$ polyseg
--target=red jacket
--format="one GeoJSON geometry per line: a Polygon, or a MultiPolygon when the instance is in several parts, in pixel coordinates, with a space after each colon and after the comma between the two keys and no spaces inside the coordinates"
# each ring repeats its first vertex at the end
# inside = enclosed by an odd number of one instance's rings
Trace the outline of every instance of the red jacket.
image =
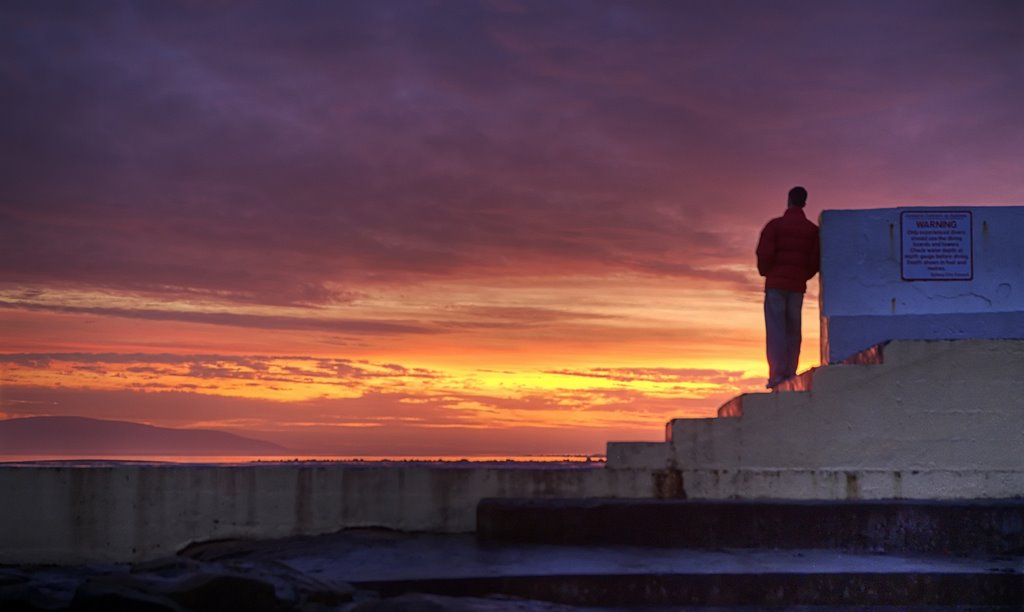
{"type": "Polygon", "coordinates": [[[806,218],[802,208],[789,207],[783,216],[771,220],[762,230],[756,252],[758,270],[761,276],[766,277],[765,289],[779,289],[802,293],[806,291],[806,281],[814,276],[819,270],[820,248],[818,227],[806,218]]]}

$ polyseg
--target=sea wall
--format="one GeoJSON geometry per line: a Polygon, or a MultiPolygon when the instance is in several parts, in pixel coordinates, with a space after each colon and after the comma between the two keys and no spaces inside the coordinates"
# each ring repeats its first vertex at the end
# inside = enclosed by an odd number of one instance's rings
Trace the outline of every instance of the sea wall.
{"type": "Polygon", "coordinates": [[[381,527],[407,531],[466,532],[475,530],[476,504],[484,497],[596,497],[641,498],[658,496],[660,479],[650,470],[607,470],[599,466],[550,466],[538,464],[338,464],[313,462],[227,466],[159,464],[51,465],[0,466],[0,487],[5,501],[0,505],[0,563],[17,564],[143,561],[172,555],[190,543],[223,538],[268,538],[329,533],[346,528],[381,527]]]}
{"type": "Polygon", "coordinates": [[[611,442],[606,465],[423,463],[337,463],[321,462],[235,465],[115,464],[72,464],[0,465],[0,564],[144,561],[172,555],[190,543],[229,538],[261,539],[330,533],[348,528],[381,527],[405,531],[470,532],[476,528],[476,507],[482,498],[637,498],[843,500],[873,499],[980,500],[1024,498],[1024,340],[961,340],[957,341],[894,341],[873,349],[863,363],[826,365],[785,384],[775,393],[747,393],[729,402],[719,418],[675,419],[666,426],[666,442],[611,442]]]}
{"type": "Polygon", "coordinates": [[[1024,207],[963,206],[931,208],[908,207],[866,210],[827,210],[820,217],[822,251],[820,280],[821,363],[837,363],[858,352],[887,340],[1024,339],[1024,207]]]}

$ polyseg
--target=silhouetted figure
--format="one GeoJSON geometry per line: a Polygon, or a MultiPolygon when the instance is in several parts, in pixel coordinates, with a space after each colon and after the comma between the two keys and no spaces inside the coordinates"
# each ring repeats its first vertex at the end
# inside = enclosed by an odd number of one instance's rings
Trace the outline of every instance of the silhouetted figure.
{"type": "Polygon", "coordinates": [[[820,248],[818,227],[806,218],[803,210],[807,199],[807,189],[798,186],[791,189],[788,195],[788,207],[783,216],[771,220],[762,230],[756,251],[758,272],[766,278],[764,307],[767,355],[769,370],[768,389],[796,375],[801,343],[801,309],[807,281],[819,271],[820,248]]]}

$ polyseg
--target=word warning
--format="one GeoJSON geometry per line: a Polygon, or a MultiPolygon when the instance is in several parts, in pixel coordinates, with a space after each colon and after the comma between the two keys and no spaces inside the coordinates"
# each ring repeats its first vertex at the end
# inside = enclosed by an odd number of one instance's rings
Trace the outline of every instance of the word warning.
{"type": "Polygon", "coordinates": [[[903,211],[901,215],[902,254],[901,267],[903,280],[973,280],[972,215],[971,211],[903,211]]]}

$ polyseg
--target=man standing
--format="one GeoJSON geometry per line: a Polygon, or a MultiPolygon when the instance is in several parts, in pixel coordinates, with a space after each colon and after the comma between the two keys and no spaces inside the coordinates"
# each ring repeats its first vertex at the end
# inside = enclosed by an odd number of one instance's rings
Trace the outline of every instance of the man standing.
{"type": "Polygon", "coordinates": [[[783,216],[771,220],[762,230],[756,251],[758,272],[766,278],[764,309],[766,332],[767,359],[769,366],[768,388],[774,388],[780,383],[795,376],[798,365],[801,341],[801,311],[807,281],[819,271],[820,248],[818,227],[806,218],[803,210],[807,199],[807,189],[798,186],[791,189],[788,195],[788,207],[783,216]]]}

